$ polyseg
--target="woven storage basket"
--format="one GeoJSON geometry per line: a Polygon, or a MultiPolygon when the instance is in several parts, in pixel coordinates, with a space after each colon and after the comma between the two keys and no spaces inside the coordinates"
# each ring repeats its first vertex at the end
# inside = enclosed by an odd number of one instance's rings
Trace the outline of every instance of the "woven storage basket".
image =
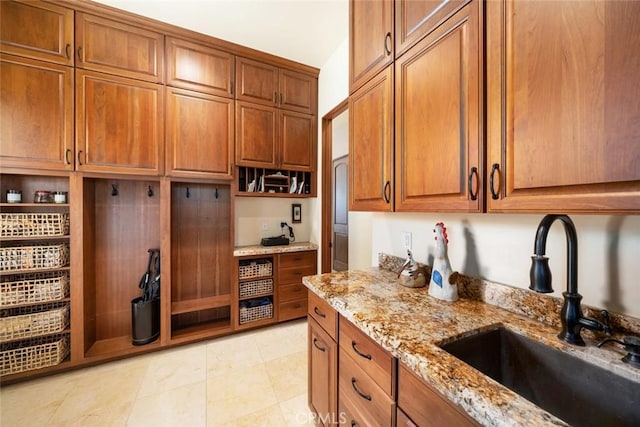
{"type": "Polygon", "coordinates": [[[27,246],[20,246],[4,247],[0,248],[0,271],[14,271],[58,268],[68,265],[69,259],[69,250],[67,242],[58,244],[27,246]]]}
{"type": "Polygon", "coordinates": [[[239,294],[241,298],[248,297],[256,295],[267,294],[273,292],[273,279],[263,279],[261,280],[252,281],[246,282],[241,282],[239,285],[239,294]]]}
{"type": "Polygon", "coordinates": [[[0,237],[32,237],[63,236],[69,233],[69,213],[0,213],[0,237]]]}
{"type": "Polygon", "coordinates": [[[54,303],[35,306],[29,306],[3,310],[0,314],[0,342],[5,342],[10,340],[25,339],[48,334],[52,334],[61,332],[69,325],[69,308],[67,303],[54,303]]]}
{"type": "Polygon", "coordinates": [[[57,301],[66,297],[69,292],[69,277],[68,272],[41,273],[14,277],[11,281],[0,282],[0,308],[6,308],[18,305],[27,304],[43,303],[57,301]]]}
{"type": "Polygon", "coordinates": [[[66,335],[62,336],[50,336],[37,338],[26,341],[8,343],[0,346],[0,375],[7,375],[56,365],[62,362],[69,354],[69,337],[66,335]]]}
{"type": "Polygon", "coordinates": [[[245,263],[241,263],[239,266],[239,280],[246,279],[258,277],[272,276],[273,266],[272,261],[264,259],[266,260],[253,261],[245,263]]]}
{"type": "Polygon", "coordinates": [[[268,305],[263,305],[255,307],[244,308],[240,308],[239,313],[240,324],[256,321],[273,317],[273,304],[269,303],[268,305]]]}

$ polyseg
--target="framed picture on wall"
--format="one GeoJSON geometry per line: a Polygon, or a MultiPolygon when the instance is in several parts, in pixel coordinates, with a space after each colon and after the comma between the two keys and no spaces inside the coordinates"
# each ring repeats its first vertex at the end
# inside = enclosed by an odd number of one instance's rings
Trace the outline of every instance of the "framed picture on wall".
{"type": "Polygon", "coordinates": [[[301,223],[301,204],[292,204],[292,222],[295,223],[301,223]]]}

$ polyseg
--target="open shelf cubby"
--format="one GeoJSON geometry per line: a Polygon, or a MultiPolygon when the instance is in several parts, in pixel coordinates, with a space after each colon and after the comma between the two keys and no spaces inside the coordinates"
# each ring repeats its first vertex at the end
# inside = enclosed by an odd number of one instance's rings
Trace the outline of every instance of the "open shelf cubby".
{"type": "Polygon", "coordinates": [[[311,172],[295,171],[280,169],[273,169],[239,166],[237,170],[238,187],[237,194],[243,196],[265,196],[288,197],[312,197],[314,193],[315,187],[313,184],[314,174],[311,172]]]}

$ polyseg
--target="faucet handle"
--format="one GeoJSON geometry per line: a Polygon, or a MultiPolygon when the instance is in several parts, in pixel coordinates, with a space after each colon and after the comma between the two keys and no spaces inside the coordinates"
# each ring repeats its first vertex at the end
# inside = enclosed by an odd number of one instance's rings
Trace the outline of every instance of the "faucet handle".
{"type": "Polygon", "coordinates": [[[600,314],[602,318],[602,322],[604,326],[604,331],[606,335],[612,335],[612,329],[610,325],[610,318],[609,314],[607,310],[601,310],[600,314]]]}

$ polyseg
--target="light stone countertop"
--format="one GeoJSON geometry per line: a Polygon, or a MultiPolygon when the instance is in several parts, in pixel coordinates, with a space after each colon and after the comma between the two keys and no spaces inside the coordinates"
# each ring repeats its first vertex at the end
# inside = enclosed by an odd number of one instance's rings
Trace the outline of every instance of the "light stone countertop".
{"type": "Polygon", "coordinates": [[[317,250],[318,248],[317,244],[309,242],[295,242],[288,245],[272,246],[252,245],[235,247],[233,255],[237,257],[242,256],[265,255],[283,253],[317,250]]]}
{"type": "MultiPolygon", "coordinates": [[[[484,282],[479,286],[471,279],[461,276],[464,283],[458,285],[462,298],[455,302],[440,301],[428,295],[428,288],[409,288],[398,285],[396,273],[380,268],[365,269],[303,277],[303,282],[310,290],[326,301],[341,314],[450,400],[457,404],[482,425],[495,426],[537,426],[566,425],[566,423],[489,378],[440,348],[439,345],[478,331],[502,326],[555,348],[614,371],[640,383],[640,370],[629,366],[619,360],[626,353],[620,348],[609,345],[601,349],[595,348],[595,342],[585,334],[586,347],[573,346],[557,340],[558,326],[542,321],[558,316],[538,313],[536,307],[543,311],[553,311],[559,308],[558,302],[530,291],[484,282]]],[[[638,319],[630,318],[629,322],[636,328],[638,319]]]]}

